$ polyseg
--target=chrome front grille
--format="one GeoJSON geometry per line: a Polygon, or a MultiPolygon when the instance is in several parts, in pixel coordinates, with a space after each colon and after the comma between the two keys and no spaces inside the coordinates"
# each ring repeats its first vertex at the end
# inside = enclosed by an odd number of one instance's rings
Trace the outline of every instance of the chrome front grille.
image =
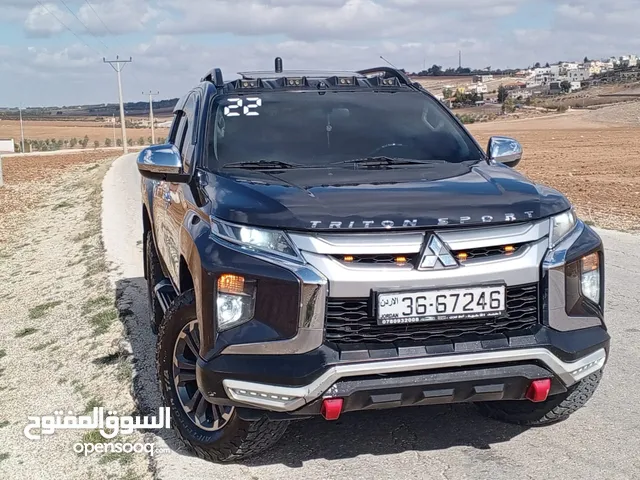
{"type": "Polygon", "coordinates": [[[337,344],[393,343],[400,342],[420,343],[455,339],[462,337],[482,338],[494,334],[529,332],[539,323],[539,307],[538,284],[507,287],[507,314],[501,317],[492,318],[429,322],[399,325],[378,325],[371,298],[329,298],[327,302],[325,337],[326,341],[337,344]]]}
{"type": "Polygon", "coordinates": [[[516,254],[527,246],[527,242],[515,245],[504,245],[485,247],[456,250],[451,251],[453,255],[460,260],[460,254],[466,254],[466,260],[493,258],[502,256],[506,257],[516,254]],[[505,247],[511,247],[511,250],[506,250],[505,247]]]}
{"type": "Polygon", "coordinates": [[[413,289],[423,286],[431,288],[440,286],[453,287],[503,281],[507,286],[536,283],[540,280],[540,267],[548,248],[549,220],[543,219],[536,222],[462,228],[441,228],[403,231],[341,232],[288,232],[290,237],[308,264],[328,280],[328,297],[348,299],[353,298],[368,298],[372,290],[393,290],[413,289]],[[420,269],[416,268],[425,249],[425,245],[434,232],[458,260],[459,265],[446,268],[439,261],[432,265],[426,264],[420,269]]]}
{"type": "MultiPolygon", "coordinates": [[[[416,267],[419,259],[420,255],[415,253],[399,253],[390,254],[381,254],[331,255],[331,257],[346,265],[397,265],[401,266],[410,265],[416,267]]],[[[516,245],[503,245],[487,247],[482,247],[462,250],[453,250],[451,254],[461,262],[477,259],[495,259],[499,257],[508,257],[516,254],[527,246],[527,243],[521,243],[516,245]],[[511,247],[507,251],[505,247],[511,247]]]]}
{"type": "Polygon", "coordinates": [[[365,255],[367,254],[357,255],[333,255],[332,257],[341,262],[346,264],[365,265],[396,265],[413,264],[414,258],[418,256],[415,254],[397,253],[399,254],[373,254],[365,255]]]}

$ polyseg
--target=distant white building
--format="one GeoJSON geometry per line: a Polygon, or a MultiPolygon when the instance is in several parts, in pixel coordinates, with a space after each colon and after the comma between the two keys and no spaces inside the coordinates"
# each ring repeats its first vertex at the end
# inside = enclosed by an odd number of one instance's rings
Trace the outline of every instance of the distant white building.
{"type": "MultiPolygon", "coordinates": [[[[594,75],[602,73],[604,62],[598,61],[589,61],[582,64],[581,69],[586,69],[588,70],[590,75],[594,75]]],[[[613,68],[612,64],[610,68],[613,68]]]]}
{"type": "Polygon", "coordinates": [[[482,83],[478,83],[471,85],[466,88],[466,92],[470,93],[483,94],[488,93],[488,88],[486,84],[482,83]]]}
{"type": "Polygon", "coordinates": [[[480,75],[474,75],[472,80],[476,83],[482,83],[487,82],[493,80],[493,75],[491,74],[484,74],[480,75]]]}
{"type": "Polygon", "coordinates": [[[534,70],[530,69],[524,69],[516,72],[515,75],[516,77],[527,78],[531,77],[532,76],[535,74],[534,70]]]}
{"type": "Polygon", "coordinates": [[[557,66],[561,69],[567,70],[571,70],[579,68],[579,63],[575,62],[560,62],[557,66]]]}
{"type": "Polygon", "coordinates": [[[625,55],[620,57],[620,65],[626,67],[634,67],[638,65],[638,58],[636,55],[630,54],[632,55],[625,55]]]}
{"type": "Polygon", "coordinates": [[[532,97],[533,93],[530,89],[519,89],[515,90],[512,90],[508,92],[508,97],[514,100],[525,100],[528,98],[532,97]]]}
{"type": "Polygon", "coordinates": [[[610,71],[614,69],[614,63],[610,61],[612,60],[606,60],[608,61],[599,62],[600,64],[600,73],[607,72],[605,71],[610,71]]]}
{"type": "Polygon", "coordinates": [[[5,154],[10,153],[15,153],[15,144],[14,139],[0,139],[0,154],[5,153],[5,154]]]}
{"type": "Polygon", "coordinates": [[[575,69],[567,70],[567,76],[566,74],[567,79],[571,82],[580,82],[586,80],[590,78],[592,74],[589,68],[579,68],[575,69]]]}
{"type": "MultiPolygon", "coordinates": [[[[549,84],[550,93],[559,93],[563,91],[562,88],[562,83],[567,80],[563,80],[561,81],[554,81],[549,84]]],[[[581,89],[581,82],[569,82],[570,84],[569,92],[573,92],[581,89]]]]}
{"type": "Polygon", "coordinates": [[[537,85],[548,85],[551,80],[552,82],[552,71],[551,67],[541,67],[539,68],[535,68],[533,74],[532,78],[530,78],[530,82],[532,86],[537,85]]]}

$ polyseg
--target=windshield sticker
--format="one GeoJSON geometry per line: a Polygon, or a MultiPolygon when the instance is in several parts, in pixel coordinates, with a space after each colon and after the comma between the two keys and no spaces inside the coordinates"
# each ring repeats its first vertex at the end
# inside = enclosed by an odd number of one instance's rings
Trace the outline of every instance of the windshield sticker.
{"type": "Polygon", "coordinates": [[[240,98],[228,98],[229,105],[224,107],[224,116],[233,117],[242,115],[249,116],[258,116],[259,112],[257,111],[258,107],[262,106],[262,99],[258,97],[246,97],[246,103],[240,98]]]}

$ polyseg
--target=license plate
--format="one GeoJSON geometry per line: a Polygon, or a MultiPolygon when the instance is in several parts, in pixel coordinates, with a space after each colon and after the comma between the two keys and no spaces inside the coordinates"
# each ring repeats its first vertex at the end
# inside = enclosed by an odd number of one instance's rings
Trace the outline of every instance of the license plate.
{"type": "Polygon", "coordinates": [[[382,325],[404,324],[431,321],[479,318],[501,316],[506,312],[505,285],[493,285],[491,286],[465,287],[446,289],[384,293],[378,293],[377,300],[377,324],[382,325]]]}

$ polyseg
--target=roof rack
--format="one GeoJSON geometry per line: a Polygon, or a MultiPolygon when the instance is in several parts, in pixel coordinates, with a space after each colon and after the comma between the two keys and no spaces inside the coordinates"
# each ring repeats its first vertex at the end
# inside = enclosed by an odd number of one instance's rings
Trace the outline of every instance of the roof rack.
{"type": "Polygon", "coordinates": [[[217,87],[224,87],[224,81],[222,71],[220,68],[215,68],[206,73],[205,76],[200,81],[207,81],[213,83],[217,87]]]}
{"type": "Polygon", "coordinates": [[[364,76],[377,75],[383,76],[385,78],[397,78],[400,83],[410,86],[414,86],[414,84],[406,74],[397,69],[385,66],[381,66],[358,71],[357,73],[364,76]]]}
{"type": "Polygon", "coordinates": [[[254,71],[238,72],[238,74],[242,76],[243,79],[255,79],[260,78],[264,80],[274,80],[283,77],[305,77],[313,79],[324,79],[335,76],[342,77],[364,77],[352,71],[332,71],[310,70],[285,70],[277,73],[272,71],[254,71]]]}
{"type": "MultiPolygon", "coordinates": [[[[252,71],[238,72],[242,81],[248,81],[246,88],[263,87],[262,81],[275,81],[283,84],[280,86],[308,86],[308,80],[317,81],[324,81],[335,86],[342,86],[357,85],[359,79],[371,79],[375,78],[374,85],[388,87],[392,86],[405,85],[415,89],[424,89],[417,83],[413,82],[403,71],[386,66],[375,67],[357,71],[307,70],[283,70],[282,58],[276,56],[273,71],[252,71]]],[[[212,83],[217,87],[221,88],[225,86],[221,69],[213,68],[201,79],[212,83]]],[[[244,88],[242,82],[232,82],[235,88],[244,88]]]]}

